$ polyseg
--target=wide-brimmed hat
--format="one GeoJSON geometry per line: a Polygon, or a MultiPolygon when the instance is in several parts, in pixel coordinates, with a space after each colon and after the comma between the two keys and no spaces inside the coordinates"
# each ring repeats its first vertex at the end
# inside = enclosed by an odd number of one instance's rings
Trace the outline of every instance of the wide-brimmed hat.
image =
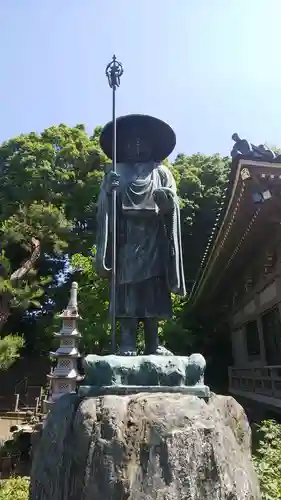
{"type": "MultiPolygon", "coordinates": [[[[128,139],[132,134],[136,134],[136,137],[144,138],[150,143],[152,151],[152,156],[154,161],[159,162],[168,157],[172,152],[176,144],[176,137],[172,128],[166,123],[159,119],[148,115],[136,114],[122,116],[117,118],[116,123],[116,140],[117,162],[123,162],[127,160],[124,156],[128,139]]],[[[111,160],[113,156],[112,147],[113,122],[111,121],[104,126],[100,138],[100,143],[102,150],[111,160]]]]}

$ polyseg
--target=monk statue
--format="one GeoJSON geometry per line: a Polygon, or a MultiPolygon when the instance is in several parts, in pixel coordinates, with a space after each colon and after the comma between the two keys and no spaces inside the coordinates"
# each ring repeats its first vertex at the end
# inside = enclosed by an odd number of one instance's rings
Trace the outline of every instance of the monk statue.
{"type": "MultiPolygon", "coordinates": [[[[176,140],[173,130],[165,123],[153,117],[142,115],[128,115],[117,119],[116,153],[117,157],[117,173],[109,168],[102,181],[98,203],[96,254],[96,269],[99,276],[111,278],[111,200],[112,190],[116,189],[117,199],[116,295],[116,318],[120,323],[121,336],[120,355],[136,355],[136,336],[139,322],[144,322],[145,354],[163,354],[163,349],[158,343],[158,321],[172,317],[171,293],[186,296],[182,251],[179,202],[176,192],[176,185],[171,171],[161,163],[174,149],[176,140]]],[[[103,128],[100,139],[101,147],[107,156],[112,159],[112,121],[103,128]]]]}

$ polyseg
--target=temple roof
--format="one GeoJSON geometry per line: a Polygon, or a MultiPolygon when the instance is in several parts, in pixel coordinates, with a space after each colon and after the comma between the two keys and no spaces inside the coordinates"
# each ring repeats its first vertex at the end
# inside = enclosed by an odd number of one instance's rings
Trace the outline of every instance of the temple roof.
{"type": "Polygon", "coordinates": [[[222,288],[231,283],[231,279],[246,262],[248,257],[252,254],[265,238],[270,238],[272,234],[272,224],[278,223],[278,210],[281,216],[281,155],[277,155],[265,147],[261,146],[256,147],[241,139],[243,152],[239,151],[239,144],[237,140],[232,152],[232,162],[228,185],[219,208],[217,219],[206,247],[189,300],[190,306],[195,307],[204,303],[215,297],[222,288]],[[244,149],[248,144],[248,150],[244,149]]]}

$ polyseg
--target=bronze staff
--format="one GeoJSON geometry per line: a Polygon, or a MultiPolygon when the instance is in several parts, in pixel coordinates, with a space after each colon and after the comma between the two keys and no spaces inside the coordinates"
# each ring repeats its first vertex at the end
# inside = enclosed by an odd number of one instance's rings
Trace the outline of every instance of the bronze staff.
{"type": "MultiPolygon", "coordinates": [[[[116,187],[113,185],[112,198],[112,263],[111,286],[111,348],[113,354],[116,350],[116,187]]],[[[116,60],[116,56],[114,54],[112,60],[106,67],[106,74],[110,88],[112,89],[112,112],[113,132],[112,136],[113,168],[113,172],[116,172],[116,107],[115,96],[116,90],[120,85],[120,78],[123,73],[123,68],[121,63],[116,60]]]]}

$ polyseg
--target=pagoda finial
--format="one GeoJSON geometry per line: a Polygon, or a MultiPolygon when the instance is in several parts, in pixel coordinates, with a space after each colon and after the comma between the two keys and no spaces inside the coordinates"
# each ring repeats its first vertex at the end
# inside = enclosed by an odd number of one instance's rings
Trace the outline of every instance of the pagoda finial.
{"type": "Polygon", "coordinates": [[[59,315],[59,317],[69,319],[76,317],[77,319],[79,318],[78,309],[77,294],[78,290],[78,286],[77,282],[72,282],[69,301],[67,306],[63,313],[59,315]]]}
{"type": "Polygon", "coordinates": [[[71,287],[70,298],[68,305],[68,308],[76,308],[76,310],[78,306],[77,302],[77,298],[78,284],[77,282],[73,282],[71,287]]]}

